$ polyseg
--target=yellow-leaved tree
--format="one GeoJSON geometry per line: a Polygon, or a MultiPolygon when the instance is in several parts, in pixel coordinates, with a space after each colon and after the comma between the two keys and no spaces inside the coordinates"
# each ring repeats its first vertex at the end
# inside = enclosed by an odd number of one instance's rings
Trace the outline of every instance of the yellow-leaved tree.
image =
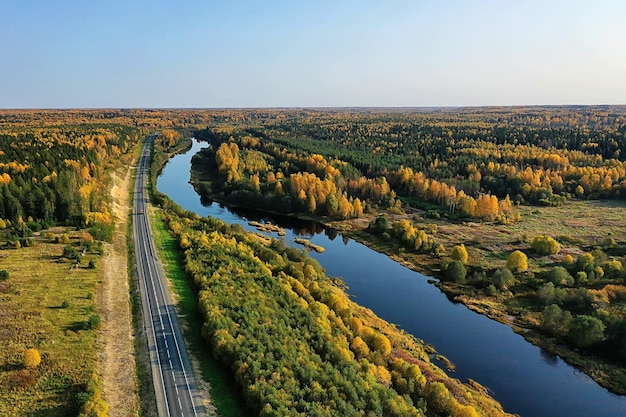
{"type": "Polygon", "coordinates": [[[455,260],[458,260],[464,264],[467,263],[468,259],[468,253],[463,243],[462,245],[455,246],[452,250],[451,254],[451,258],[455,260]]]}
{"type": "Polygon", "coordinates": [[[507,268],[514,272],[525,272],[528,268],[528,263],[526,254],[518,250],[517,250],[512,253],[508,256],[506,263],[507,268]]]}

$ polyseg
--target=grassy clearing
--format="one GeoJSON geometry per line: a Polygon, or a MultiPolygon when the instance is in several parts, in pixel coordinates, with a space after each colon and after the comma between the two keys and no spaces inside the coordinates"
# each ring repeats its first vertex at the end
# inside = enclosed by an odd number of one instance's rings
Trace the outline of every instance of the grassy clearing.
{"type": "MultiPolygon", "coordinates": [[[[0,282],[0,415],[23,416],[60,416],[77,415],[80,405],[76,398],[79,393],[85,391],[85,386],[94,371],[96,330],[82,330],[89,319],[95,313],[94,295],[98,284],[97,270],[87,268],[89,260],[98,258],[96,254],[88,253],[82,257],[80,267],[72,268],[74,262],[61,257],[65,245],[37,239],[37,245],[16,250],[0,250],[0,268],[9,271],[9,279],[0,282]],[[27,371],[22,364],[23,352],[29,348],[38,348],[42,359],[40,367],[27,371]]],[[[73,236],[70,243],[79,249],[79,238],[73,236]]]]}
{"type": "MultiPolygon", "coordinates": [[[[561,263],[564,257],[570,253],[574,259],[600,245],[609,237],[615,240],[617,245],[614,249],[606,249],[606,254],[622,260],[626,243],[626,202],[600,200],[596,201],[570,201],[561,207],[518,207],[522,221],[508,225],[489,223],[455,222],[444,219],[425,219],[409,215],[403,216],[425,225],[436,224],[435,240],[446,247],[448,254],[455,245],[464,244],[469,254],[468,265],[481,265],[484,269],[492,271],[506,266],[506,259],[514,250],[521,250],[528,255],[529,270],[541,277],[542,273],[561,263]],[[539,256],[529,245],[534,237],[545,234],[550,235],[559,241],[562,250],[556,255],[539,256]]],[[[522,276],[511,292],[503,291],[487,297],[485,290],[468,285],[461,285],[448,281],[438,284],[447,295],[464,304],[470,309],[507,324],[532,330],[523,334],[529,341],[559,355],[584,371],[602,385],[615,392],[623,393],[626,380],[626,369],[619,363],[611,363],[582,351],[566,346],[543,332],[536,331],[540,325],[544,305],[539,303],[535,291],[522,276]]],[[[418,254],[400,247],[396,239],[385,239],[365,231],[369,220],[358,219],[343,222],[333,225],[358,240],[415,270],[427,274],[441,277],[440,264],[447,259],[446,255],[439,257],[429,254],[418,254]]],[[[597,280],[592,289],[600,289],[608,283],[622,287],[622,282],[605,280],[597,280]]],[[[614,313],[622,307],[616,301],[615,305],[604,307],[614,313]]],[[[400,219],[389,215],[395,221],[400,219]]]]}
{"type": "Polygon", "coordinates": [[[196,296],[193,285],[184,272],[180,260],[179,248],[175,240],[165,228],[159,210],[154,210],[151,219],[153,234],[159,255],[169,281],[182,320],[183,332],[191,353],[199,362],[202,379],[210,384],[211,403],[216,407],[218,414],[222,417],[239,417],[247,415],[242,406],[243,402],[236,390],[233,379],[229,372],[213,358],[202,336],[202,319],[199,313],[196,296]]]}

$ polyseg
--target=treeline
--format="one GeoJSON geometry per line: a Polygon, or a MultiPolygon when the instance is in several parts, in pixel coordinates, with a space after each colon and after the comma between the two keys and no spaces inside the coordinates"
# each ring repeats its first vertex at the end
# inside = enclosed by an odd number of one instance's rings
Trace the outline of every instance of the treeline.
{"type": "Polygon", "coordinates": [[[200,218],[194,214],[171,210],[165,216],[168,226],[177,236],[184,255],[185,270],[194,278],[204,320],[204,335],[214,356],[231,369],[249,407],[260,416],[323,415],[418,416],[453,416],[504,415],[500,407],[480,389],[449,378],[429,361],[429,351],[415,339],[377,318],[351,301],[344,292],[332,285],[321,267],[303,251],[289,247],[276,240],[267,240],[212,218],[200,218]]]}
{"type": "Polygon", "coordinates": [[[290,151],[270,143],[264,143],[253,137],[243,136],[240,141],[225,142],[201,151],[192,161],[196,171],[207,172],[212,181],[208,189],[206,183],[198,185],[200,193],[209,194],[221,193],[228,202],[285,213],[301,212],[342,219],[361,216],[366,208],[365,197],[369,203],[387,207],[396,203],[395,196],[384,178],[369,179],[362,177],[352,179],[354,172],[346,163],[338,160],[327,160],[319,154],[306,155],[290,151]]]}
{"type": "Polygon", "coordinates": [[[535,118],[529,119],[513,110],[494,112],[397,113],[389,112],[356,113],[324,112],[282,112],[281,117],[258,113],[257,118],[243,117],[236,122],[215,121],[208,129],[196,131],[196,136],[209,140],[215,145],[196,161],[196,170],[207,171],[218,180],[200,190],[204,193],[220,193],[232,203],[290,212],[303,212],[337,218],[359,217],[358,205],[367,212],[367,207],[401,208],[402,204],[424,208],[430,204],[440,207],[439,212],[505,223],[518,220],[510,209],[516,204],[562,205],[568,199],[622,198],[626,193],[626,165],[622,151],[626,141],[623,124],[624,116],[619,113],[604,117],[605,130],[595,130],[588,126],[572,123],[578,120],[601,120],[559,108],[552,111],[555,120],[569,120],[560,127],[550,123],[537,127],[535,118]],[[527,125],[521,125],[523,119],[535,121],[527,125]]]}

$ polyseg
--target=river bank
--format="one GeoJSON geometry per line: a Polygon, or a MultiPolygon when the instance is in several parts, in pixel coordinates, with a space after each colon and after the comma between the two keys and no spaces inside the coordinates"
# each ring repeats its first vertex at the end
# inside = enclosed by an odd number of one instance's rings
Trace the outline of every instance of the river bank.
{"type": "MultiPolygon", "coordinates": [[[[530,343],[543,349],[552,354],[557,355],[586,374],[599,384],[615,394],[626,395],[626,369],[618,364],[609,363],[597,357],[591,357],[566,345],[559,343],[556,339],[541,332],[535,315],[515,309],[508,309],[504,299],[497,301],[489,298],[472,296],[472,291],[458,284],[438,280],[433,282],[452,302],[461,303],[471,310],[508,326],[530,343]]],[[[411,255],[399,253],[394,246],[362,230],[356,230],[334,222],[330,222],[327,226],[337,228],[351,238],[388,257],[406,267],[423,274],[441,278],[442,272],[437,266],[436,260],[417,263],[411,255]]]]}
{"type": "MultiPolygon", "coordinates": [[[[394,261],[416,272],[437,278],[433,283],[453,302],[462,304],[472,311],[511,327],[514,331],[521,335],[530,343],[560,357],[586,374],[599,384],[615,394],[626,395],[626,369],[618,364],[610,363],[600,357],[592,356],[559,342],[540,330],[539,312],[533,310],[531,305],[507,304],[510,299],[506,294],[501,294],[496,297],[487,297],[482,294],[477,294],[473,287],[443,280],[444,274],[441,268],[441,257],[406,251],[392,239],[386,239],[368,232],[367,227],[380,213],[365,215],[359,218],[339,221],[302,213],[292,213],[286,214],[268,210],[263,210],[269,215],[285,217],[319,223],[372,249],[387,256],[394,261]]],[[[443,220],[436,223],[441,231],[437,235],[446,246],[450,247],[458,242],[458,237],[469,233],[461,230],[463,228],[476,232],[476,224],[446,224],[443,220]],[[454,236],[453,240],[446,236],[454,236]]],[[[211,200],[230,207],[250,210],[255,208],[234,204],[229,204],[221,195],[202,193],[206,189],[198,185],[203,183],[196,178],[203,177],[192,170],[192,187],[206,200],[211,200]]],[[[504,266],[504,262],[499,262],[481,257],[488,269],[504,266]]],[[[465,244],[477,259],[479,257],[476,242],[469,241],[465,244]]],[[[415,213],[409,215],[390,214],[391,219],[398,220],[413,217],[415,213]]],[[[486,225],[493,235],[493,228],[502,230],[502,226],[486,225]]],[[[514,236],[507,240],[519,239],[514,236]]]]}
{"type": "MultiPolygon", "coordinates": [[[[270,236],[291,243],[298,235],[326,248],[324,253],[309,252],[309,255],[319,261],[331,277],[338,277],[346,284],[347,292],[360,304],[373,310],[379,316],[432,345],[456,365],[455,377],[463,380],[472,379],[487,387],[506,409],[524,416],[545,417],[564,414],[581,417],[591,415],[611,417],[622,414],[626,408],[626,399],[611,394],[580,372],[557,357],[525,341],[522,336],[511,331],[511,327],[470,311],[460,303],[454,303],[436,287],[428,283],[432,280],[392,260],[388,256],[354,241],[345,234],[339,235],[336,230],[291,217],[275,216],[253,210],[236,209],[200,198],[183,173],[188,172],[192,155],[206,145],[195,142],[190,153],[172,158],[159,180],[159,190],[172,197],[179,205],[202,216],[216,217],[232,224],[240,224],[245,230],[257,231],[248,222],[255,221],[264,222],[268,221],[285,229],[287,235],[282,238],[275,234],[270,236]]],[[[439,237],[447,236],[449,231],[439,219],[439,237]]],[[[485,225],[484,235],[494,234],[490,225],[485,225]]],[[[469,248],[471,262],[476,254],[469,248]]],[[[355,219],[366,225],[368,219],[355,219]]],[[[333,225],[328,219],[321,219],[327,224],[333,225]]]]}

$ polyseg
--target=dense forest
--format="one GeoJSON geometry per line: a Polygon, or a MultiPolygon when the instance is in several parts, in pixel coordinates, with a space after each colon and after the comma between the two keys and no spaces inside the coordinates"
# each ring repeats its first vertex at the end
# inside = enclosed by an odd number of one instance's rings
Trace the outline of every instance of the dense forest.
{"type": "Polygon", "coordinates": [[[620,107],[465,109],[426,112],[404,111],[287,111],[270,114],[243,112],[241,119],[210,124],[194,134],[213,144],[193,158],[196,190],[209,198],[238,205],[315,218],[334,225],[392,255],[411,260],[417,269],[438,276],[449,295],[481,312],[505,322],[507,314],[516,317],[516,324],[533,330],[533,341],[561,354],[588,371],[596,379],[617,392],[626,392],[626,341],[624,303],[626,237],[618,219],[609,219],[608,211],[592,209],[600,199],[618,208],[626,194],[626,110],[620,107]],[[589,207],[577,228],[563,226],[579,207],[589,207]],[[541,225],[538,212],[564,220],[550,231],[541,225]],[[606,362],[601,368],[584,362],[599,355],[606,362]],[[593,221],[611,223],[613,227],[594,227],[593,221]],[[487,230],[496,232],[483,238],[487,230]],[[564,355],[562,346],[570,346],[564,355]]]}
{"type": "Polygon", "coordinates": [[[484,389],[477,384],[463,384],[449,377],[430,362],[431,348],[380,319],[351,301],[344,292],[325,276],[323,269],[302,250],[286,246],[281,241],[246,232],[239,226],[230,226],[218,220],[171,208],[165,213],[167,225],[176,235],[184,255],[184,269],[193,277],[204,320],[203,333],[214,355],[231,370],[242,389],[246,403],[253,412],[262,416],[321,416],[341,414],[347,416],[369,415],[374,416],[451,416],[505,415],[498,404],[485,395],[484,389]]]}

